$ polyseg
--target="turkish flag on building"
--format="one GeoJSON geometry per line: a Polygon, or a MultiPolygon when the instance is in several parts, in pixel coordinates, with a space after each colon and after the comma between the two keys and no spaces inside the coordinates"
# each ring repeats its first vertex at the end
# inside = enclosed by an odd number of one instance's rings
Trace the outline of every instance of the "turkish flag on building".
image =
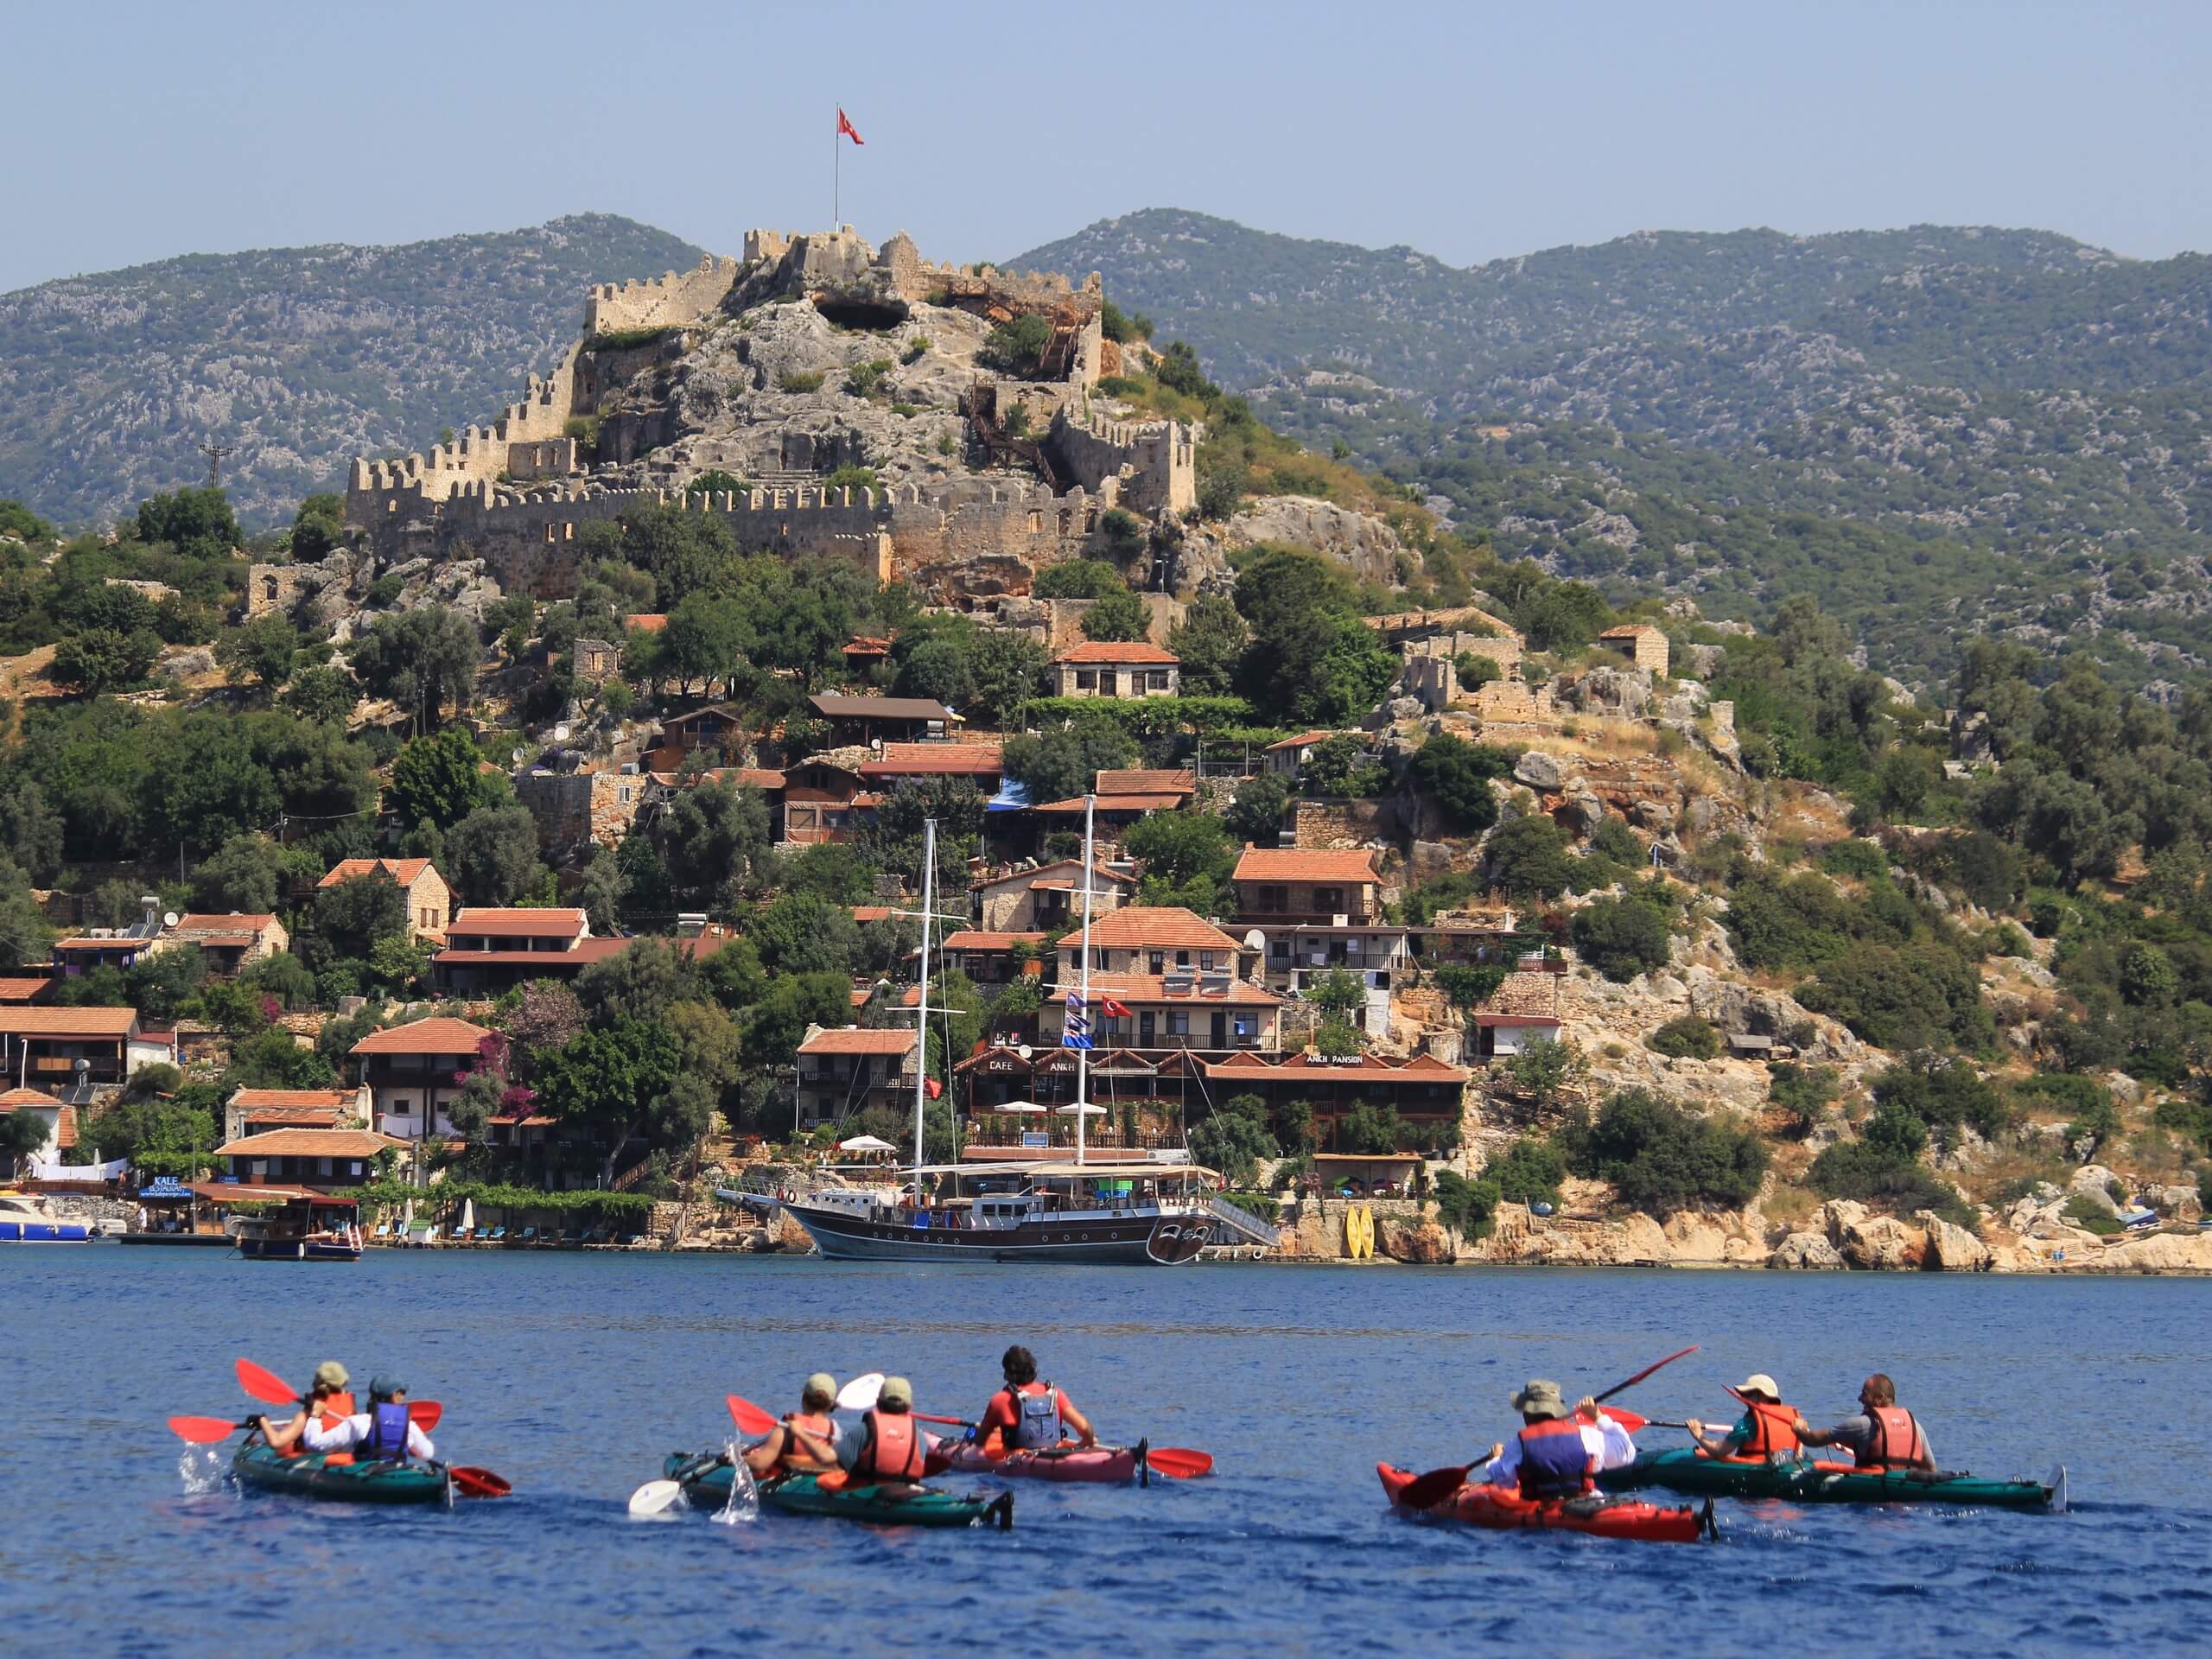
{"type": "Polygon", "coordinates": [[[837,111],[837,133],[842,136],[849,137],[855,145],[864,144],[864,141],[849,121],[840,105],[837,111]]]}

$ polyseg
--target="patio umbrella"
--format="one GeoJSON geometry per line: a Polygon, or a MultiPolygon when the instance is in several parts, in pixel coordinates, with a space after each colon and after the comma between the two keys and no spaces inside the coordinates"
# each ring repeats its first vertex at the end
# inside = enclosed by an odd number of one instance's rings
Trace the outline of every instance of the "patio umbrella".
{"type": "Polygon", "coordinates": [[[844,1151],[895,1151],[896,1147],[891,1143],[880,1138],[869,1135],[862,1135],[838,1142],[838,1149],[844,1151]]]}
{"type": "Polygon", "coordinates": [[[465,1199],[460,1226],[461,1234],[465,1235],[473,1232],[474,1225],[473,1198],[465,1199]]]}

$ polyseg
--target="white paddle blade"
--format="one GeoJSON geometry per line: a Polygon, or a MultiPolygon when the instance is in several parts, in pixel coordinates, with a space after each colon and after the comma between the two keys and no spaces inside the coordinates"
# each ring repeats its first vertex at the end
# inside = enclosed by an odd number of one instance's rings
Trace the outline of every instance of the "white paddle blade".
{"type": "Polygon", "coordinates": [[[875,1371],[851,1379],[837,1394],[836,1403],[839,1409],[864,1411],[873,1408],[876,1404],[886,1379],[886,1374],[875,1371]]]}
{"type": "Polygon", "coordinates": [[[2053,1513],[2067,1513],[2069,1505],[2070,1495],[2068,1471],[2063,1463],[2054,1466],[2044,1484],[2050,1493],[2050,1508],[2053,1513]]]}
{"type": "Polygon", "coordinates": [[[663,1513],[683,1500],[683,1490],[681,1483],[669,1479],[660,1479],[646,1483],[632,1494],[628,1503],[628,1513],[633,1516],[650,1516],[663,1513]]]}

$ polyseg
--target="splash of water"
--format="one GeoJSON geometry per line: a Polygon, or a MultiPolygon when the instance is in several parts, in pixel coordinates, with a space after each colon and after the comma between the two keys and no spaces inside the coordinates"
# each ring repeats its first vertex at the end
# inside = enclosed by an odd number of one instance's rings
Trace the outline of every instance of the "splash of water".
{"type": "Polygon", "coordinates": [[[227,1462],[222,1451],[213,1447],[195,1446],[184,1448],[179,1459],[178,1471],[186,1496],[207,1495],[219,1490],[224,1485],[227,1469],[227,1462]]]}
{"type": "Polygon", "coordinates": [[[756,1522],[760,1513],[757,1486],[736,1443],[734,1440],[728,1443],[726,1448],[731,1460],[733,1477],[729,1500],[713,1517],[717,1522],[728,1525],[746,1525],[756,1522]]]}

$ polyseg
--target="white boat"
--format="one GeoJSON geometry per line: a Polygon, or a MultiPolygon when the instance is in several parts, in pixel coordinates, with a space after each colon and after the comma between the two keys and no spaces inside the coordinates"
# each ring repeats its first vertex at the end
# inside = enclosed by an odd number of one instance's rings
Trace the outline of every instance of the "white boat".
{"type": "Polygon", "coordinates": [[[35,1194],[0,1193],[0,1243],[89,1243],[103,1236],[105,1230],[101,1224],[62,1217],[50,1198],[35,1194]]]}

